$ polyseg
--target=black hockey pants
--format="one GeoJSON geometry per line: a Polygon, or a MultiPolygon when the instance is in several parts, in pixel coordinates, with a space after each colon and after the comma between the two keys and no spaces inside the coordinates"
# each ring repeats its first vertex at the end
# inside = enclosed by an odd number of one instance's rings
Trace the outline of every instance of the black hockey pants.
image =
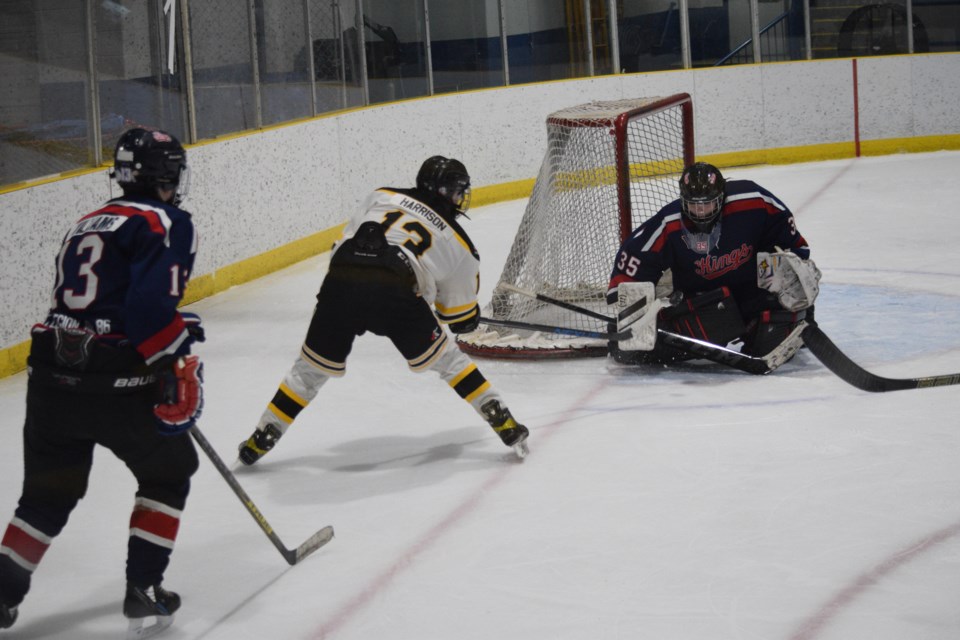
{"type": "Polygon", "coordinates": [[[344,368],[355,338],[368,331],[389,338],[401,354],[410,362],[433,349],[444,334],[428,303],[415,292],[416,278],[405,255],[396,247],[385,243],[373,250],[358,250],[355,243],[356,237],[345,242],[332,257],[330,269],[317,296],[318,301],[304,345],[325,361],[344,368]]]}

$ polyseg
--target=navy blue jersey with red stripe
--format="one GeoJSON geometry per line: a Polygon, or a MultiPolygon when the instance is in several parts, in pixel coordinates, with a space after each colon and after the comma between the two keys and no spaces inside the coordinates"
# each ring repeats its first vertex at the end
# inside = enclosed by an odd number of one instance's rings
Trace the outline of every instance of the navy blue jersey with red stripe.
{"type": "Polygon", "coordinates": [[[190,340],[184,321],[177,309],[193,267],[197,245],[196,233],[189,213],[175,206],[152,199],[125,197],[110,200],[100,209],[81,218],[66,235],[56,262],[56,278],[50,312],[44,324],[51,327],[84,328],[97,334],[104,341],[116,344],[128,343],[141,354],[148,365],[167,355],[181,355],[188,353],[190,340]]]}
{"type": "Polygon", "coordinates": [[[794,252],[804,259],[809,258],[809,249],[806,241],[797,229],[793,214],[786,205],[764,188],[749,180],[729,180],[726,184],[726,196],[719,223],[719,238],[709,238],[704,234],[698,234],[682,216],[680,199],[673,201],[636,229],[618,251],[611,276],[608,301],[615,302],[615,289],[621,282],[644,281],[656,283],[667,269],[671,269],[674,290],[689,295],[727,287],[741,305],[765,293],[757,287],[757,268],[756,255],[758,251],[774,252],[776,247],[794,252]]]}

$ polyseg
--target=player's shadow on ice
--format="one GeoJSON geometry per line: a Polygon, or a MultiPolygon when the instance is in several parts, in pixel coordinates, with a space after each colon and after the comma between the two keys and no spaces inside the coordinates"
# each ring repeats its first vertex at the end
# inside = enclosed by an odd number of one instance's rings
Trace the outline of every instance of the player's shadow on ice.
{"type": "Polygon", "coordinates": [[[337,434],[326,432],[325,442],[313,440],[302,443],[297,450],[303,455],[290,454],[276,455],[284,445],[290,446],[293,441],[289,438],[280,442],[275,451],[252,467],[237,469],[240,478],[270,480],[275,474],[282,474],[283,487],[275,486],[277,498],[289,503],[345,502],[377,495],[409,490],[418,486],[429,486],[455,474],[501,467],[512,453],[489,428],[471,426],[462,428],[428,433],[422,436],[396,435],[336,440],[337,434]]]}
{"type": "MultiPolygon", "coordinates": [[[[330,468],[331,471],[342,472],[363,472],[392,467],[405,466],[413,467],[422,466],[463,457],[465,446],[460,443],[448,443],[430,447],[426,450],[397,455],[384,459],[365,461],[342,465],[330,468]]],[[[364,451],[365,445],[362,441],[355,441],[342,446],[334,447],[335,450],[339,449],[350,455],[364,451]]],[[[376,446],[383,446],[385,439],[379,438],[376,446]]],[[[406,446],[400,446],[399,449],[404,450],[406,446]]]]}
{"type": "MultiPolygon", "coordinates": [[[[499,451],[491,451],[486,445],[486,434],[478,428],[472,427],[449,431],[437,432],[422,436],[382,436],[341,441],[327,446],[326,451],[333,453],[306,456],[286,460],[288,466],[295,466],[300,463],[322,468],[328,471],[351,473],[420,467],[445,463],[450,461],[492,463],[499,461],[499,451]]],[[[491,443],[500,444],[491,430],[488,437],[491,443]]]]}

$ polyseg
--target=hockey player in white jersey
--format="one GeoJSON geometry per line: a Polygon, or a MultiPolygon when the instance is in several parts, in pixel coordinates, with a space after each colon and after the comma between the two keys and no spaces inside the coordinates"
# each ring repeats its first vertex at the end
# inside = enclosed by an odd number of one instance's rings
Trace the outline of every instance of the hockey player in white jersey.
{"type": "Polygon", "coordinates": [[[516,422],[500,396],[468,356],[461,351],[441,324],[454,333],[472,332],[481,320],[478,301],[479,253],[456,219],[468,209],[470,201],[470,178],[462,162],[436,155],[423,162],[417,176],[415,189],[381,187],[370,195],[357,215],[349,221],[334,251],[301,352],[263,413],[252,435],[239,445],[239,460],[250,466],[267,453],[330,378],[343,376],[354,339],[367,331],[390,338],[414,372],[434,370],[491,425],[502,441],[521,457],[526,456],[527,427],[516,422]]]}

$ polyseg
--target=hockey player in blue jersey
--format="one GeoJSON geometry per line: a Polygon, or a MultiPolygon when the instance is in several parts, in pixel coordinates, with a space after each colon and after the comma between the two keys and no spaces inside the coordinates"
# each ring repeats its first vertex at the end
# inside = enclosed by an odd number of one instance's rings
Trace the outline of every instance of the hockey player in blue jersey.
{"type": "Polygon", "coordinates": [[[197,239],[191,215],[178,206],[188,187],[186,153],[175,137],[163,132],[132,128],[121,136],[115,150],[114,176],[124,193],[76,222],[65,235],[56,263],[52,303],[47,319],[33,328],[29,357],[24,446],[24,475],[21,498],[0,542],[0,629],[12,626],[38,564],[86,491],[96,444],[108,448],[129,467],[138,484],[130,519],[123,612],[130,621],[129,637],[145,637],[148,630],[166,627],[180,604],[180,596],[161,587],[198,459],[188,432],[202,409],[201,363],[189,353],[191,342],[203,340],[198,317],[177,310],[194,263],[197,239]]]}
{"type": "Polygon", "coordinates": [[[810,321],[821,275],[809,257],[810,251],[790,209],[769,191],[749,180],[726,180],[715,166],[700,162],[685,168],[679,181],[680,196],[638,227],[621,246],[615,258],[608,291],[608,303],[616,305],[618,331],[632,330],[631,339],[610,343],[610,354],[620,363],[667,363],[696,357],[657,341],[657,328],[725,347],[730,343],[749,356],[764,356],[789,338],[799,349],[803,321],[810,321]],[[655,286],[669,269],[673,294],[656,300],[655,286]]]}

